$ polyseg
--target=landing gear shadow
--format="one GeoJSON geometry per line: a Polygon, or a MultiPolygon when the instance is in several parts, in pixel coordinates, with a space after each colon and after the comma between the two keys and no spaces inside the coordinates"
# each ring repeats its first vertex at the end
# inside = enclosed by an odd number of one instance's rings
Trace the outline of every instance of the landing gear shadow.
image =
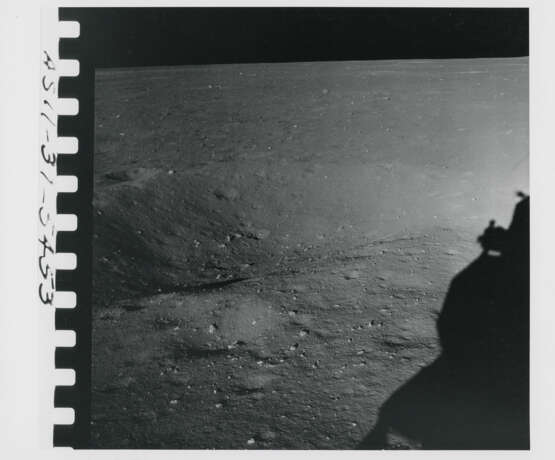
{"type": "Polygon", "coordinates": [[[508,229],[496,227],[494,220],[478,239],[483,248],[482,254],[452,280],[437,324],[442,350],[441,356],[397,390],[382,406],[376,425],[360,444],[357,449],[380,449],[413,448],[450,450],[455,449],[529,449],[529,197],[521,194],[508,229]]]}

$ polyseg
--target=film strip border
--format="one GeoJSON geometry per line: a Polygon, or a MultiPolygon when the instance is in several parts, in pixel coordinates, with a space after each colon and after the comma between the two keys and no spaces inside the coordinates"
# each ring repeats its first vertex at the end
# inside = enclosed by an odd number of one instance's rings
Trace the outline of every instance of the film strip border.
{"type": "Polygon", "coordinates": [[[93,126],[89,116],[92,110],[92,98],[83,97],[81,89],[88,84],[91,92],[94,91],[94,72],[84,72],[79,53],[80,24],[76,21],[62,19],[58,9],[48,9],[42,12],[40,95],[41,99],[40,114],[39,201],[39,301],[54,310],[56,345],[54,359],[55,372],[53,445],[57,447],[85,448],[89,446],[90,402],[90,371],[91,335],[90,327],[91,262],[92,144],[93,126]]]}

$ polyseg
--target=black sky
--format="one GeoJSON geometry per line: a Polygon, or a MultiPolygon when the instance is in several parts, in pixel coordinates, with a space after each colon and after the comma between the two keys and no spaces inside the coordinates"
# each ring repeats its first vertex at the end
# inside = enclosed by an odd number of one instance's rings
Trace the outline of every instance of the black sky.
{"type": "Polygon", "coordinates": [[[60,18],[78,18],[81,24],[81,36],[79,44],[69,41],[61,46],[78,46],[81,53],[86,52],[97,67],[110,67],[248,62],[284,62],[288,61],[432,58],[502,57],[528,55],[528,8],[485,9],[379,8],[61,8],[60,18]]]}

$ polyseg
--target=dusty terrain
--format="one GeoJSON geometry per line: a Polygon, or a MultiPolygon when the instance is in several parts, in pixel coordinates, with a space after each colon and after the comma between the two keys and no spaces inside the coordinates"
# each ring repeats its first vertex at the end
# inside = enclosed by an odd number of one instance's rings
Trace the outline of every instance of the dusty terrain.
{"type": "MultiPolygon", "coordinates": [[[[503,59],[265,64],[107,70],[97,73],[95,155],[92,446],[112,448],[201,448],[348,449],[356,447],[375,425],[380,407],[398,387],[436,359],[441,351],[436,324],[451,279],[481,253],[476,240],[492,218],[507,227],[515,205],[515,190],[528,190],[528,59],[503,59]]],[[[389,447],[405,447],[402,441],[389,447]]]]}

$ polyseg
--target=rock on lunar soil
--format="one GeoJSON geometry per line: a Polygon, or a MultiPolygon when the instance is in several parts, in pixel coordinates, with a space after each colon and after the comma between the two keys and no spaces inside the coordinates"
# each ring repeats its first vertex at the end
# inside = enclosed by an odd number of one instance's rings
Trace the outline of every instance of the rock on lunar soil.
{"type": "Polygon", "coordinates": [[[238,190],[232,187],[227,187],[229,188],[221,188],[217,189],[214,191],[214,195],[219,199],[225,199],[223,200],[233,201],[238,199],[240,195],[238,190]]]}

